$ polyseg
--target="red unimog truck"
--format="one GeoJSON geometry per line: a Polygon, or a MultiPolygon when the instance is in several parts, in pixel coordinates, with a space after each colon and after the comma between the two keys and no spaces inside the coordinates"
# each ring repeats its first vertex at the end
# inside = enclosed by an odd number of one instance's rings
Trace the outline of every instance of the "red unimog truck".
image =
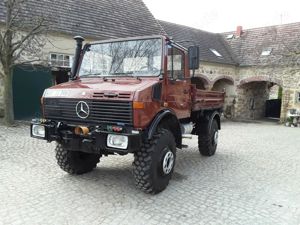
{"type": "Polygon", "coordinates": [[[191,47],[186,49],[165,36],[150,36],[133,38],[106,40],[83,45],[83,37],[75,37],[77,46],[69,82],[54,86],[46,89],[41,100],[42,104],[43,118],[33,120],[31,126],[31,137],[57,142],[56,153],[57,162],[61,169],[71,174],[82,174],[90,171],[95,168],[101,157],[116,154],[123,155],[134,153],[133,172],[136,186],[147,193],[157,193],[165,189],[170,180],[175,166],[176,149],[182,149],[182,138],[188,134],[198,135],[198,145],[200,153],[205,156],[211,156],[215,154],[218,141],[218,132],[220,128],[220,116],[224,101],[224,92],[218,92],[198,90],[191,80],[190,70],[199,69],[199,47],[191,47]]]}

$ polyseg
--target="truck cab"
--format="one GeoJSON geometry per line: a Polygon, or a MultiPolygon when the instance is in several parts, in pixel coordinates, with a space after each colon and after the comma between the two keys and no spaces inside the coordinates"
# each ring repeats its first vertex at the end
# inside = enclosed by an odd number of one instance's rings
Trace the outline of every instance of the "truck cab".
{"type": "Polygon", "coordinates": [[[65,171],[71,174],[82,174],[90,171],[98,164],[100,157],[116,154],[123,155],[134,153],[133,171],[137,187],[148,193],[157,193],[165,189],[171,178],[175,166],[176,150],[183,148],[182,139],[188,134],[198,135],[199,152],[203,155],[210,156],[214,154],[216,150],[220,126],[220,116],[224,101],[224,93],[200,90],[196,90],[196,85],[191,83],[190,71],[199,68],[199,51],[197,47],[185,48],[165,36],[149,36],[120,39],[115,39],[83,44],[83,38],[75,37],[77,44],[75,57],[69,82],[54,86],[45,90],[42,99],[43,118],[33,120],[31,124],[31,137],[43,139],[49,142],[55,141],[57,145],[56,150],[56,158],[59,166],[65,171]]]}

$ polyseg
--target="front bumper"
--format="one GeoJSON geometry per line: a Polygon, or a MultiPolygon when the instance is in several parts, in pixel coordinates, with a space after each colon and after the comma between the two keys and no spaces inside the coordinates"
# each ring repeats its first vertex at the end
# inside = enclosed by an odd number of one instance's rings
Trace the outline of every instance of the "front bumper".
{"type": "Polygon", "coordinates": [[[36,119],[31,122],[30,131],[31,137],[45,140],[49,142],[56,141],[63,145],[67,148],[72,151],[80,151],[89,153],[106,154],[114,153],[125,154],[135,152],[139,150],[142,142],[142,133],[133,133],[125,132],[119,133],[103,130],[98,127],[89,127],[90,132],[85,135],[77,135],[74,133],[75,125],[64,124],[59,122],[52,121],[50,120],[36,119]],[[109,134],[120,135],[128,137],[128,145],[126,149],[114,148],[107,146],[107,137],[109,134]],[[35,135],[33,131],[33,126],[44,126],[45,130],[44,137],[35,135]]]}

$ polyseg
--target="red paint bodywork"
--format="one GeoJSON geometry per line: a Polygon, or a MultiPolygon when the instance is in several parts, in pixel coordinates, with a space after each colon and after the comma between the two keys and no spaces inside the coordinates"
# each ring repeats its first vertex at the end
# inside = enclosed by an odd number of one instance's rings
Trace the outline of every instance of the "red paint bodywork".
{"type": "MultiPolygon", "coordinates": [[[[168,58],[167,53],[167,47],[163,48],[163,77],[146,77],[140,76],[140,78],[130,77],[116,77],[104,79],[102,77],[96,78],[80,78],[78,75],[76,80],[65,83],[49,88],[49,90],[56,90],[64,92],[63,98],[111,100],[111,97],[105,97],[106,94],[127,95],[126,99],[116,97],[112,100],[125,101],[135,101],[144,103],[144,109],[134,109],[133,114],[134,128],[141,129],[147,128],[157,114],[164,109],[168,109],[174,112],[178,119],[189,118],[192,111],[196,111],[208,109],[215,109],[222,108],[224,101],[224,92],[214,92],[201,90],[197,90],[193,84],[191,84],[190,73],[188,66],[188,60],[187,51],[183,48],[179,46],[180,50],[185,53],[185,63],[184,78],[179,80],[170,80],[167,76],[167,62],[168,58]],[[158,83],[162,83],[162,96],[161,100],[152,100],[152,92],[153,86],[158,83]]],[[[163,36],[158,36],[163,39],[164,46],[169,39],[163,36]]],[[[50,96],[57,98],[62,98],[61,96],[50,96]]]]}

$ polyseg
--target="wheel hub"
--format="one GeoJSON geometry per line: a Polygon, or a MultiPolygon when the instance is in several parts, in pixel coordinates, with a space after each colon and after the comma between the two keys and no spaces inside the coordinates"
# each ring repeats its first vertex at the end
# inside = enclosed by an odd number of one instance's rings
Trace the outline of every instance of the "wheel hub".
{"type": "Polygon", "coordinates": [[[174,162],[174,156],[173,152],[169,150],[165,155],[163,161],[163,166],[162,164],[163,171],[165,175],[169,174],[173,168],[174,162]]]}
{"type": "Polygon", "coordinates": [[[218,131],[216,131],[214,135],[214,144],[217,145],[218,143],[218,137],[219,139],[218,135],[218,131]]]}

